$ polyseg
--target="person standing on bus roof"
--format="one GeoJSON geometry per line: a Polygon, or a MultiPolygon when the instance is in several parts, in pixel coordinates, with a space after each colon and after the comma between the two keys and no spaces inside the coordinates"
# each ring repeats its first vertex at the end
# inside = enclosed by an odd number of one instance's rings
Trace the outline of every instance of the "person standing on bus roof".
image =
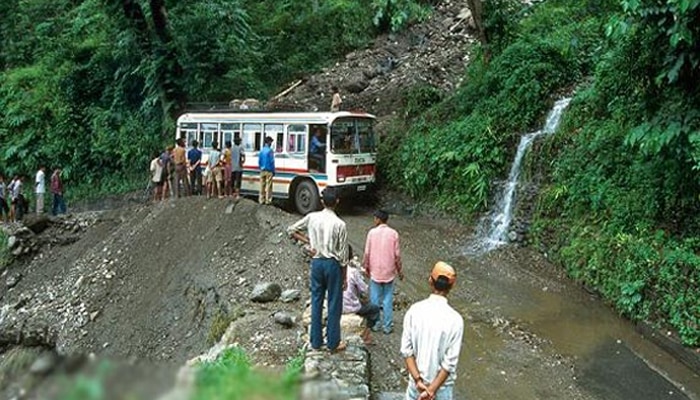
{"type": "Polygon", "coordinates": [[[189,165],[190,177],[190,182],[192,186],[192,193],[198,195],[202,195],[202,170],[201,163],[202,153],[198,146],[199,144],[197,140],[193,140],[191,144],[192,148],[188,151],[187,156],[188,161],[189,165]]]}
{"type": "Polygon", "coordinates": [[[271,147],[273,141],[272,137],[268,136],[264,140],[264,145],[259,155],[260,180],[261,184],[259,195],[259,203],[268,205],[272,204],[272,199],[273,177],[275,173],[275,166],[274,153],[271,147]]]}
{"type": "Polygon", "coordinates": [[[208,198],[216,195],[220,198],[223,198],[222,184],[223,176],[222,178],[221,157],[221,153],[219,150],[218,142],[213,140],[212,145],[212,149],[209,154],[209,159],[210,177],[211,185],[209,189],[208,198]]]}
{"type": "Polygon", "coordinates": [[[227,140],[225,143],[225,148],[223,151],[222,159],[223,161],[224,188],[224,195],[228,197],[232,195],[232,142],[227,140]]]}
{"type": "Polygon", "coordinates": [[[343,101],[340,95],[339,90],[337,86],[332,86],[331,90],[332,90],[331,112],[339,112],[343,101]]]}
{"type": "Polygon", "coordinates": [[[232,184],[234,192],[234,199],[239,199],[240,195],[240,191],[242,182],[243,166],[245,162],[245,155],[243,147],[241,145],[241,137],[234,137],[234,145],[232,148],[232,184]]]}
{"type": "Polygon", "coordinates": [[[190,194],[190,187],[187,166],[187,160],[185,147],[185,143],[183,138],[176,139],[176,146],[173,152],[173,159],[175,166],[175,178],[174,187],[175,197],[177,198],[186,196],[190,194]]]}

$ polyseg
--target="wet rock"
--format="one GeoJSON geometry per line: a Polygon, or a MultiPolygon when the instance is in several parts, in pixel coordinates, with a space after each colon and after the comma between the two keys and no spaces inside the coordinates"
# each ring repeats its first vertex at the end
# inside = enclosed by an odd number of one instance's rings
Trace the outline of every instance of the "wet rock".
{"type": "Polygon", "coordinates": [[[290,314],[286,312],[279,312],[275,313],[274,318],[275,322],[287,328],[290,328],[294,326],[295,322],[295,318],[290,314]]]}
{"type": "Polygon", "coordinates": [[[9,276],[6,281],[6,285],[8,288],[12,288],[16,286],[22,278],[22,274],[18,273],[9,276]]]}
{"type": "Polygon", "coordinates": [[[351,77],[349,82],[344,85],[344,89],[350,93],[356,94],[361,92],[365,90],[369,85],[369,81],[365,77],[363,73],[359,73],[351,77]]]}
{"type": "Polygon", "coordinates": [[[48,374],[55,369],[59,361],[59,357],[53,352],[47,352],[35,360],[30,367],[30,372],[35,375],[44,376],[48,374]]]}
{"type": "Polygon", "coordinates": [[[387,392],[383,393],[378,393],[373,397],[377,400],[404,400],[405,398],[405,393],[395,392],[387,392]]]}
{"type": "Polygon", "coordinates": [[[39,234],[48,228],[50,224],[49,217],[45,214],[28,214],[23,220],[24,225],[35,234],[39,234]]]}
{"type": "Polygon", "coordinates": [[[293,302],[299,300],[301,296],[301,291],[298,289],[287,289],[282,292],[280,297],[280,301],[287,303],[293,302]]]}
{"type": "Polygon", "coordinates": [[[282,291],[280,285],[275,283],[260,283],[255,286],[250,296],[250,300],[254,302],[262,302],[260,303],[271,302],[277,300],[281,294],[282,291]]]}
{"type": "Polygon", "coordinates": [[[13,248],[19,244],[18,238],[14,235],[13,235],[8,238],[7,246],[11,251],[13,248]]]}

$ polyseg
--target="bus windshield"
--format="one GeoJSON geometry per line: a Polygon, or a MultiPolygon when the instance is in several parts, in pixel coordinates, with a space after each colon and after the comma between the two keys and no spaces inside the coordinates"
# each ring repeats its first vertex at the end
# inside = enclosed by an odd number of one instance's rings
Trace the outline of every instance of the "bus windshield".
{"type": "Polygon", "coordinates": [[[367,118],[348,117],[346,118],[339,118],[332,123],[331,128],[331,144],[330,149],[332,153],[341,154],[376,153],[376,143],[372,120],[367,118]]]}

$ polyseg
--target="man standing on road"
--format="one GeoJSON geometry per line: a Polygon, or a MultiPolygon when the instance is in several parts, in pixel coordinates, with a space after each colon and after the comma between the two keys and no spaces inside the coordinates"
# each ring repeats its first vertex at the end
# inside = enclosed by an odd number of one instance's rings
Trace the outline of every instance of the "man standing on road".
{"type": "Polygon", "coordinates": [[[173,161],[175,165],[175,172],[174,193],[176,198],[184,197],[190,195],[190,189],[189,178],[187,168],[187,159],[186,155],[185,142],[183,138],[176,139],[176,146],[173,152],[173,161]]]}
{"type": "Polygon", "coordinates": [[[335,210],[338,201],[335,190],[327,188],[323,191],[322,198],[324,209],[320,211],[310,213],[289,227],[286,231],[293,237],[303,241],[307,238],[302,231],[307,230],[312,255],[310,271],[311,308],[310,345],[315,350],[319,350],[323,344],[322,329],[322,314],[326,291],[328,294],[328,310],[326,334],[327,338],[327,348],[333,353],[345,350],[347,344],[341,340],[340,322],[343,306],[343,291],[347,288],[346,276],[347,272],[348,252],[347,231],[345,222],[336,215],[335,210]]]}
{"type": "Polygon", "coordinates": [[[429,297],[412,305],[404,316],[401,349],[410,378],[406,393],[406,400],[452,400],[456,368],[458,363],[462,340],[464,323],[461,315],[448,304],[446,297],[456,282],[456,274],[453,268],[447,263],[440,261],[434,265],[428,280],[431,290],[429,297]]]}
{"type": "Polygon", "coordinates": [[[234,199],[238,199],[240,196],[240,191],[242,182],[243,166],[245,162],[245,155],[243,147],[241,145],[241,137],[234,137],[234,145],[232,148],[232,184],[234,192],[234,199]]]}
{"type": "Polygon", "coordinates": [[[42,164],[36,174],[35,181],[36,208],[36,213],[39,214],[43,213],[44,209],[45,189],[45,168],[42,164]]]}
{"type": "Polygon", "coordinates": [[[202,153],[200,149],[198,148],[199,144],[197,140],[193,140],[191,144],[192,148],[188,151],[187,156],[190,174],[190,181],[192,188],[192,193],[195,195],[202,195],[202,169],[201,165],[202,153]]]}
{"type": "Polygon", "coordinates": [[[213,141],[211,150],[209,153],[208,165],[210,170],[210,175],[207,182],[211,182],[211,187],[209,185],[207,199],[218,195],[219,198],[223,198],[223,187],[222,183],[223,177],[221,165],[221,153],[217,141],[213,141]]]}
{"type": "Polygon", "coordinates": [[[393,329],[393,302],[394,282],[397,274],[402,281],[404,277],[400,255],[399,236],[397,231],[387,225],[388,215],[385,211],[376,210],[373,219],[374,226],[367,234],[363,260],[365,271],[370,278],[370,301],[382,307],[383,321],[382,327],[379,323],[372,328],[375,332],[382,328],[385,334],[390,334],[393,329]]]}
{"type": "Polygon", "coordinates": [[[65,214],[66,212],[66,207],[64,197],[64,190],[63,183],[61,177],[61,168],[56,168],[53,173],[51,177],[51,191],[53,196],[52,207],[52,215],[65,214]]]}
{"type": "Polygon", "coordinates": [[[6,201],[7,195],[7,187],[4,181],[4,176],[0,173],[0,221],[4,222],[6,219],[9,223],[9,208],[6,201]]]}
{"type": "Polygon", "coordinates": [[[272,137],[268,136],[264,138],[264,146],[260,152],[259,157],[260,181],[259,204],[264,204],[268,205],[272,204],[273,177],[275,173],[275,165],[274,154],[271,145],[273,141],[272,137]]]}

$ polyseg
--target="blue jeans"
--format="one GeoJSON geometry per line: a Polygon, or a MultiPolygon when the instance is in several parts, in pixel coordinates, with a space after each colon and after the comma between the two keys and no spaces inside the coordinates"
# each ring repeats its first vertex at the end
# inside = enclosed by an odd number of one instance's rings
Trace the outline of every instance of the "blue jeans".
{"type": "MultiPolygon", "coordinates": [[[[453,400],[453,386],[444,386],[440,387],[436,393],[435,400],[453,400]]],[[[405,400],[414,400],[418,399],[419,394],[417,389],[413,383],[414,382],[410,382],[407,388],[406,393],[405,400]]]]}
{"type": "Polygon", "coordinates": [[[311,294],[311,317],[310,340],[311,347],[318,350],[323,345],[322,328],[322,314],[326,291],[328,292],[328,311],[326,332],[328,349],[333,350],[337,348],[340,342],[340,323],[343,299],[342,294],[342,279],[341,268],[339,262],[332,258],[313,258],[311,261],[310,284],[311,294]]]}
{"type": "Polygon", "coordinates": [[[360,316],[361,316],[365,319],[367,328],[373,328],[378,321],[380,316],[380,311],[379,306],[370,302],[366,304],[362,304],[360,309],[355,313],[360,316]]]}
{"type": "Polygon", "coordinates": [[[394,281],[383,283],[379,283],[370,279],[370,299],[371,303],[379,305],[382,309],[383,317],[383,328],[384,332],[391,332],[393,321],[393,303],[394,281]]]}
{"type": "Polygon", "coordinates": [[[62,194],[55,194],[54,192],[53,196],[52,209],[52,215],[63,214],[67,213],[66,212],[66,208],[64,200],[62,194]]]}

